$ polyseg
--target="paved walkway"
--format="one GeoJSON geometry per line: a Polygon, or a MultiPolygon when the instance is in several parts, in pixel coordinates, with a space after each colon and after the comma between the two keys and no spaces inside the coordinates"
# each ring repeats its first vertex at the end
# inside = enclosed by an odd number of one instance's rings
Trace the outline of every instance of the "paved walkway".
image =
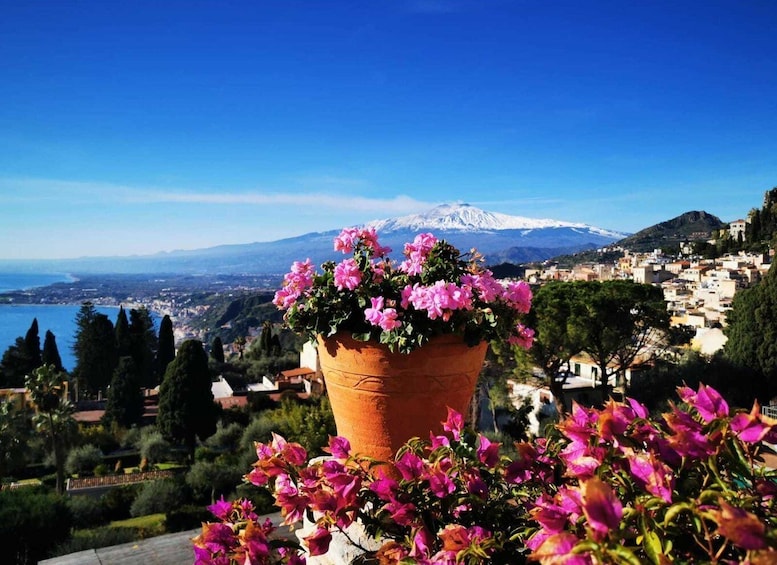
{"type": "MultiPolygon", "coordinates": [[[[155,537],[119,545],[83,551],[41,561],[38,565],[191,565],[194,560],[193,544],[191,540],[202,531],[198,529],[155,537]]],[[[280,521],[280,513],[266,515],[277,526],[280,521]]],[[[284,536],[288,531],[287,526],[280,526],[276,533],[284,536]]]]}
{"type": "Polygon", "coordinates": [[[155,537],[119,545],[82,551],[46,560],[40,561],[38,565],[177,565],[192,564],[194,560],[193,546],[191,540],[202,530],[198,529],[155,537]]]}

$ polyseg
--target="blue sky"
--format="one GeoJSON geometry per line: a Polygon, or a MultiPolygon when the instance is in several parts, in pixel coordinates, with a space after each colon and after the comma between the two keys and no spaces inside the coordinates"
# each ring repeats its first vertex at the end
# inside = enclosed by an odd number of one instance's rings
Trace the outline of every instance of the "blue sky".
{"type": "Polygon", "coordinates": [[[777,61],[774,32],[777,27],[777,1],[612,1],[408,0],[312,1],[62,1],[3,2],[0,19],[0,259],[122,255],[270,240],[426,210],[437,203],[459,201],[507,214],[581,222],[631,232],[690,210],[703,209],[729,221],[745,215],[777,181],[777,61]]]}

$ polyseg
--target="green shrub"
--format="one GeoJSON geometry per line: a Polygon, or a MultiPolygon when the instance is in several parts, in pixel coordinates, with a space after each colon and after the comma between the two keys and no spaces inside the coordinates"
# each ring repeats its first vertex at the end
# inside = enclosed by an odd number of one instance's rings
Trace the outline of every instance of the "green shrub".
{"type": "Polygon", "coordinates": [[[191,467],[185,478],[187,486],[191,487],[193,496],[195,500],[202,502],[218,499],[222,495],[227,496],[234,491],[236,485],[240,483],[245,471],[243,467],[220,461],[197,461],[191,467]]]}
{"type": "Polygon", "coordinates": [[[110,452],[118,448],[119,444],[113,432],[102,425],[91,426],[81,426],[79,430],[79,443],[82,445],[95,445],[104,453],[110,452]]]}
{"type": "Polygon", "coordinates": [[[99,463],[101,464],[96,465],[93,471],[93,474],[98,477],[107,475],[112,471],[107,464],[103,463],[99,463]]]}
{"type": "Polygon", "coordinates": [[[70,539],[58,545],[51,553],[52,557],[60,556],[91,549],[95,549],[117,545],[134,541],[138,539],[136,531],[131,528],[116,528],[107,526],[93,529],[76,531],[70,539]]]}
{"type": "Polygon", "coordinates": [[[143,485],[139,484],[133,484],[114,487],[107,491],[100,499],[100,503],[103,507],[106,521],[119,520],[129,518],[131,505],[137,497],[143,485]]]}
{"type": "Polygon", "coordinates": [[[165,520],[166,530],[170,533],[182,531],[197,528],[204,522],[213,521],[213,516],[207,509],[200,505],[183,505],[183,506],[172,508],[166,514],[165,520]]]}
{"type": "Polygon", "coordinates": [[[30,487],[12,490],[0,491],[0,544],[4,563],[12,563],[20,565],[33,564],[47,557],[53,548],[68,538],[73,521],[72,515],[66,498],[39,488],[30,487]]]}
{"type": "Polygon", "coordinates": [[[159,431],[150,428],[147,432],[145,428],[139,443],[139,449],[142,460],[144,457],[150,464],[160,463],[167,460],[171,454],[171,446],[163,437],[159,431]]]}
{"type": "Polygon", "coordinates": [[[142,489],[130,506],[130,515],[134,517],[158,513],[163,513],[176,506],[185,503],[189,498],[187,490],[180,480],[176,479],[164,479],[155,481],[148,482],[143,485],[142,489]]]}
{"type": "Polygon", "coordinates": [[[73,517],[73,527],[77,529],[83,529],[95,527],[102,524],[106,521],[105,514],[105,506],[102,499],[96,499],[90,496],[82,495],[71,496],[68,500],[68,504],[73,517]]]}
{"type": "Polygon", "coordinates": [[[221,424],[218,425],[216,432],[205,441],[205,445],[210,448],[219,451],[234,451],[240,444],[245,427],[237,423],[232,423],[225,426],[221,424]]]}
{"type": "Polygon", "coordinates": [[[70,474],[84,474],[91,473],[94,468],[102,462],[103,454],[101,450],[96,445],[87,444],[73,449],[69,452],[65,464],[65,469],[70,474]]]}

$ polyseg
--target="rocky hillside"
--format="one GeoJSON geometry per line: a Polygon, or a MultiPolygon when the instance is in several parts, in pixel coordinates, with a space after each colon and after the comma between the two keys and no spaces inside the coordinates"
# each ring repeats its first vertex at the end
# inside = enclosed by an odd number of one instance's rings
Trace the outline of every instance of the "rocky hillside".
{"type": "Polygon", "coordinates": [[[616,245],[638,252],[647,252],[659,248],[677,248],[680,242],[690,240],[703,240],[712,237],[715,231],[722,229],[727,225],[717,217],[704,211],[690,211],[671,219],[646,228],[617,242],[616,245]]]}

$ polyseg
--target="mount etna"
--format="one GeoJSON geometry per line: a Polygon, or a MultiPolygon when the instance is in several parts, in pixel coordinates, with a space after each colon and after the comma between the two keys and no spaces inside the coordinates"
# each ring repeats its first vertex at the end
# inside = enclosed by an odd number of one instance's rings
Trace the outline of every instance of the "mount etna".
{"type": "MultiPolygon", "coordinates": [[[[376,227],[382,244],[392,248],[396,257],[401,253],[404,243],[412,240],[418,233],[431,232],[464,251],[475,248],[484,256],[488,265],[506,262],[519,263],[544,260],[556,256],[604,246],[624,238],[627,234],[583,224],[547,219],[536,219],[486,211],[467,204],[443,204],[424,213],[369,222],[365,226],[376,227]]],[[[338,260],[338,255],[333,250],[333,239],[341,230],[309,233],[275,241],[219,246],[196,250],[167,252],[144,256],[83,258],[64,260],[17,262],[12,266],[18,273],[25,270],[85,273],[269,274],[286,272],[293,260],[309,258],[317,264],[330,259],[338,260]]]]}

